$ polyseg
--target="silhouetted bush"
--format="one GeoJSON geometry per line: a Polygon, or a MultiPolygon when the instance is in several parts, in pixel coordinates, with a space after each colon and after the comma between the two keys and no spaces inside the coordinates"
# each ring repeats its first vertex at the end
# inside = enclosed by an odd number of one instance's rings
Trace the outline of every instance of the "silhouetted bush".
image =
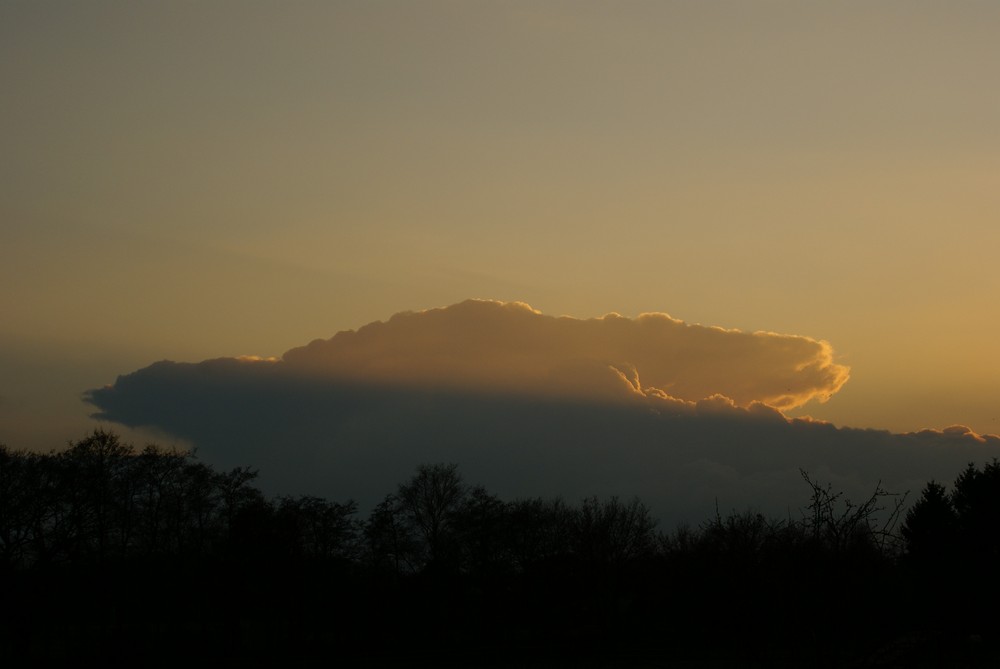
{"type": "Polygon", "coordinates": [[[902,530],[906,548],[906,566],[914,595],[909,604],[909,610],[920,613],[917,621],[921,626],[933,629],[960,630],[987,633],[1000,626],[1000,615],[996,606],[1000,593],[995,573],[1000,560],[1000,463],[995,459],[980,470],[972,463],[957,477],[949,495],[944,486],[932,481],[927,484],[920,498],[908,512],[902,530]]]}

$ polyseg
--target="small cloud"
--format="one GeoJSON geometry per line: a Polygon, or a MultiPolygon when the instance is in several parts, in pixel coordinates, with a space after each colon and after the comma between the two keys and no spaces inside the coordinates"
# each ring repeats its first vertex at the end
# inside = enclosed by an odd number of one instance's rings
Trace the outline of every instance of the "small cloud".
{"type": "Polygon", "coordinates": [[[271,363],[278,362],[280,358],[274,357],[264,357],[253,355],[242,355],[235,358],[239,362],[253,363],[260,362],[271,363]]]}
{"type": "Polygon", "coordinates": [[[924,429],[912,434],[928,438],[939,438],[943,440],[958,441],[966,441],[978,443],[987,443],[989,439],[995,435],[980,435],[967,426],[955,424],[944,428],[940,430],[932,429],[924,429]]]}
{"type": "Polygon", "coordinates": [[[695,410],[698,415],[714,415],[718,416],[735,414],[738,408],[732,399],[724,395],[718,394],[714,394],[695,403],[695,410]]]}

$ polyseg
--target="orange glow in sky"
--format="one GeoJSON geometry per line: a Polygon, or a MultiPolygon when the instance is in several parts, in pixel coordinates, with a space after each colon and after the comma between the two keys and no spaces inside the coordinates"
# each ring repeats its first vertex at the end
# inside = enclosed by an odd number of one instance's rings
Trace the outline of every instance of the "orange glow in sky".
{"type": "MultiPolygon", "coordinates": [[[[547,315],[589,319],[615,311],[634,326],[642,313],[668,313],[687,324],[794,335],[787,344],[832,345],[814,351],[829,369],[849,367],[851,379],[822,404],[768,391],[771,403],[841,425],[910,431],[962,423],[981,433],[1000,432],[1000,318],[995,251],[1000,247],[1000,86],[1000,5],[993,3],[750,3],[726,0],[712,3],[423,3],[229,4],[4,3],[0,10],[0,149],[0,442],[48,450],[94,425],[80,394],[157,360],[199,360],[246,355],[265,357],[400,313],[459,304],[471,297],[524,302],[547,315]]],[[[641,386],[659,387],[654,370],[637,365],[641,386]]]]}

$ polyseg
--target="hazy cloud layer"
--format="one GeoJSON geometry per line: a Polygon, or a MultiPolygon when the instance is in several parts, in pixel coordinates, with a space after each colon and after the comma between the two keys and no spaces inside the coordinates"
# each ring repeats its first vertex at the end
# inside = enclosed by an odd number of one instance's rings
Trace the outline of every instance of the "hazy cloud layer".
{"type": "Polygon", "coordinates": [[[966,464],[1000,455],[1000,439],[958,426],[909,434],[835,427],[815,420],[790,420],[758,399],[820,397],[837,389],[847,371],[831,362],[829,346],[809,339],[769,334],[754,335],[686,325],[658,314],[633,320],[612,316],[588,321],[540,316],[525,305],[469,302],[446,309],[403,315],[288,352],[281,361],[234,357],[192,364],[163,361],[121,377],[111,386],[89,392],[86,399],[100,410],[94,417],[130,426],[150,426],[194,443],[204,459],[223,467],[247,464],[260,468],[264,488],[274,493],[310,493],[372,505],[423,462],[458,462],[466,477],[504,496],[617,494],[642,496],[668,526],[680,520],[700,521],[714,514],[716,501],[724,509],[752,506],[780,515],[805,504],[807,491],[798,474],[801,468],[857,498],[870,492],[879,480],[894,490],[918,489],[929,478],[950,482],[966,464]],[[612,396],[636,401],[602,401],[612,396]]]}
{"type": "Polygon", "coordinates": [[[542,315],[526,304],[471,300],[445,308],[397,314],[385,322],[378,322],[288,351],[282,361],[289,367],[334,378],[381,383],[515,392],[590,399],[671,398],[694,402],[720,393],[743,407],[757,400],[786,410],[814,399],[824,400],[839,390],[848,377],[848,368],[834,363],[829,344],[805,337],[760,332],[750,333],[688,324],[659,313],[644,314],[633,320],[614,314],[587,320],[542,315]]]}

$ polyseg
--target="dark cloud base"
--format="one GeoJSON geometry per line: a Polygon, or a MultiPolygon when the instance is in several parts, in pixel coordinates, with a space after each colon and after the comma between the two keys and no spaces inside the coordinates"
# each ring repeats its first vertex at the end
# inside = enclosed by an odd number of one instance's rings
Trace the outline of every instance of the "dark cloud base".
{"type": "Polygon", "coordinates": [[[1000,456],[1000,437],[979,437],[961,429],[904,434],[844,428],[811,421],[789,420],[764,407],[744,409],[709,402],[683,411],[655,410],[646,404],[622,405],[346,382],[294,374],[279,365],[225,359],[193,364],[161,362],[118,379],[115,385],[89,392],[85,398],[100,410],[93,417],[133,427],[152,427],[196,444],[200,457],[219,468],[250,464],[260,469],[260,486],[274,494],[316,494],[335,499],[355,498],[365,510],[407,478],[419,462],[457,462],[466,478],[505,497],[561,495],[573,501],[587,495],[640,495],[668,527],[680,521],[698,522],[712,516],[717,505],[724,511],[753,507],[772,514],[797,513],[807,502],[808,489],[800,478],[800,468],[858,500],[871,492],[879,481],[891,491],[919,490],[928,479],[949,482],[968,464],[1000,456]]]}

